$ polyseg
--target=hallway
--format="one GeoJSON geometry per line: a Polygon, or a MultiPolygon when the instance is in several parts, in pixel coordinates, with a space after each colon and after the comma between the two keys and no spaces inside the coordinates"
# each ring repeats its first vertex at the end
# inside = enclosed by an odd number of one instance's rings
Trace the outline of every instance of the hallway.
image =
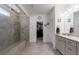
{"type": "Polygon", "coordinates": [[[52,44],[50,43],[46,43],[40,42],[38,43],[28,43],[26,44],[26,48],[23,50],[22,55],[61,55],[58,51],[53,49],[52,46],[52,44]]]}

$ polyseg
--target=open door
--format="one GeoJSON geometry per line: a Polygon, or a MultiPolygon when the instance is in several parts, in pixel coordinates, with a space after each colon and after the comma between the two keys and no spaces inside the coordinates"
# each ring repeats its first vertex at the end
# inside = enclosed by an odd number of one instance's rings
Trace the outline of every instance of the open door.
{"type": "Polygon", "coordinates": [[[37,42],[41,42],[39,41],[43,42],[43,22],[37,22],[37,42]]]}

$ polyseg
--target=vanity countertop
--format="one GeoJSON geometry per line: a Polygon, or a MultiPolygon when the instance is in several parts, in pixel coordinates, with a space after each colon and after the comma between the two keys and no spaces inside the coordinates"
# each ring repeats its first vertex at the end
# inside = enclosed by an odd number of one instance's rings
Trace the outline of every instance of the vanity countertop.
{"type": "Polygon", "coordinates": [[[79,37],[78,37],[71,35],[67,35],[61,34],[57,34],[55,35],[59,36],[69,39],[74,41],[79,42],[79,37]]]}

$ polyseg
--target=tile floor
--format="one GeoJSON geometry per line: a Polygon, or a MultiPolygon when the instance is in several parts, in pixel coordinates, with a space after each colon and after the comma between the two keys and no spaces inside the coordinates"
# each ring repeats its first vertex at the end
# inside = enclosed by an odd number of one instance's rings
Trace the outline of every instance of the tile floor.
{"type": "Polygon", "coordinates": [[[50,43],[36,42],[38,43],[28,43],[26,44],[26,48],[22,51],[22,55],[61,55],[58,51],[53,49],[52,46],[52,44],[50,43]]]}

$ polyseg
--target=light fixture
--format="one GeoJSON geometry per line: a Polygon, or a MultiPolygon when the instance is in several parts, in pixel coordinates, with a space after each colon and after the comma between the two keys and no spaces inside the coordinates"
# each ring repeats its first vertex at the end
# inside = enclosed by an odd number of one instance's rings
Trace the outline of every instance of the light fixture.
{"type": "Polygon", "coordinates": [[[64,17],[68,12],[66,10],[65,12],[60,14],[60,17],[64,17]]]}
{"type": "Polygon", "coordinates": [[[73,8],[73,12],[75,12],[79,10],[79,5],[75,5],[73,8]]]}
{"type": "Polygon", "coordinates": [[[10,16],[10,13],[4,9],[0,7],[0,13],[6,16],[10,16]]]}
{"type": "Polygon", "coordinates": [[[67,12],[72,12],[74,10],[71,8],[67,10],[69,11],[67,12]]]}
{"type": "Polygon", "coordinates": [[[69,13],[75,12],[79,10],[79,5],[76,5],[71,8],[67,10],[63,13],[60,14],[60,17],[63,17],[69,13]]]}

